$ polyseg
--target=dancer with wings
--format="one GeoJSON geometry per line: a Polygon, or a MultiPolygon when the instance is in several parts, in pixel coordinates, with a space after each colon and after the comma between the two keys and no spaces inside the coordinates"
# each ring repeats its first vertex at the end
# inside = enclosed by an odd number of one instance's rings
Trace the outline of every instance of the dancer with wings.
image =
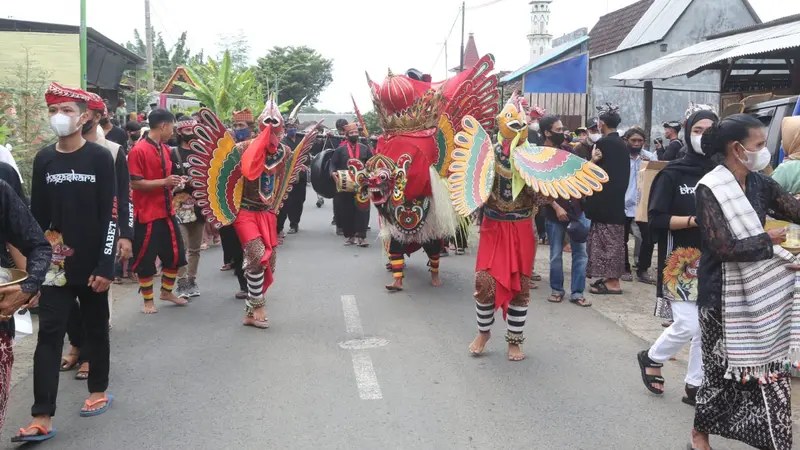
{"type": "Polygon", "coordinates": [[[189,144],[196,153],[188,158],[195,199],[203,214],[212,225],[218,228],[232,223],[243,246],[245,273],[248,291],[243,325],[263,329],[268,328],[265,293],[272,283],[276,264],[277,228],[277,215],[298,177],[317,134],[316,127],[299,143],[294,152],[279,141],[284,137],[284,122],[272,93],[257,121],[260,133],[256,138],[236,143],[219,118],[208,109],[201,109],[194,132],[197,138],[189,144]]]}
{"type": "Polygon", "coordinates": [[[473,355],[481,355],[489,339],[496,309],[501,309],[508,325],[506,336],[509,361],[519,361],[525,358],[520,346],[525,340],[523,333],[527,312],[535,246],[533,219],[540,205],[552,203],[558,198],[579,198],[601,190],[608,177],[604,171],[594,164],[563,150],[532,145],[527,141],[528,117],[521,97],[515,93],[496,119],[499,128],[498,143],[493,146],[489,135],[476,118],[469,116],[463,117],[460,128],[454,139],[455,148],[450,150],[449,181],[452,200],[459,214],[465,217],[484,205],[476,267],[475,292],[478,334],[469,348],[473,355]]]}

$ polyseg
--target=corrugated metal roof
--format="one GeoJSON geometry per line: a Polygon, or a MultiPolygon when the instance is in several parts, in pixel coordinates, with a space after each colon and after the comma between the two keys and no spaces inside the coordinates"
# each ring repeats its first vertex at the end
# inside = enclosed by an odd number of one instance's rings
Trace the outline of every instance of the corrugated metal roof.
{"type": "Polygon", "coordinates": [[[513,81],[530,71],[547,64],[548,63],[555,60],[563,54],[589,40],[590,36],[582,36],[582,37],[553,48],[548,51],[535,61],[524,66],[504,77],[500,81],[501,83],[505,83],[513,81]]]}
{"type": "Polygon", "coordinates": [[[589,33],[591,40],[589,44],[589,52],[591,57],[595,57],[616,50],[620,44],[644,15],[652,4],[654,0],[640,0],[628,6],[601,16],[598,21],[589,33]]]}
{"type": "Polygon", "coordinates": [[[615,80],[645,80],[666,79],[684,75],[695,70],[729,59],[735,59],[750,55],[757,55],[779,50],[800,47],[800,21],[791,23],[781,24],[775,26],[701,42],[650,62],[611,77],[615,80]]]}
{"type": "Polygon", "coordinates": [[[618,51],[646,44],[664,39],[667,34],[687,8],[691,4],[692,0],[655,0],[642,17],[624,39],[617,48],[618,51]]]}

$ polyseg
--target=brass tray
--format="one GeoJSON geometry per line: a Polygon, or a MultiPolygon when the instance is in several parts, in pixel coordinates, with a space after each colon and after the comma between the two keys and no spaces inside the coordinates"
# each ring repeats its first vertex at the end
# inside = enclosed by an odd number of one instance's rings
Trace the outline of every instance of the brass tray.
{"type": "Polygon", "coordinates": [[[4,287],[14,285],[20,283],[28,278],[28,273],[24,270],[18,269],[4,268],[0,268],[0,287],[4,287]]]}

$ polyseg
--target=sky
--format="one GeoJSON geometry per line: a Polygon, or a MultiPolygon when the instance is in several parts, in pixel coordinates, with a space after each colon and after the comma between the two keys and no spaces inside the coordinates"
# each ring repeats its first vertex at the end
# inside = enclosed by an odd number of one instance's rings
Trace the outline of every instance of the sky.
{"type": "MultiPolygon", "coordinates": [[[[384,78],[388,69],[400,74],[412,67],[432,75],[435,81],[449,76],[445,69],[458,65],[462,21],[456,21],[461,4],[460,0],[329,0],[268,1],[242,0],[228,4],[215,0],[194,0],[188,3],[176,0],[151,0],[151,20],[156,31],[161,31],[167,45],[171,46],[184,30],[188,32],[187,43],[194,53],[204,48],[206,55],[217,55],[220,36],[242,30],[248,39],[253,63],[273,46],[306,45],[334,60],[333,81],[323,93],[317,106],[339,112],[352,111],[351,92],[363,113],[372,107],[365,71],[377,82],[384,78]]],[[[466,0],[465,33],[474,33],[479,54],[494,53],[497,70],[514,70],[529,62],[530,9],[528,0],[466,0]]],[[[133,39],[133,29],[144,30],[144,0],[128,0],[124,9],[108,6],[115,2],[105,0],[87,0],[87,25],[121,44],[133,39]]],[[[582,27],[591,28],[601,15],[631,4],[636,0],[552,0],[549,31],[555,38],[582,27]]],[[[3,16],[15,19],[78,25],[80,20],[79,0],[26,0],[21,2],[3,1],[3,16]]],[[[749,0],[763,22],[800,12],[800,3],[780,0],[749,0]]]]}

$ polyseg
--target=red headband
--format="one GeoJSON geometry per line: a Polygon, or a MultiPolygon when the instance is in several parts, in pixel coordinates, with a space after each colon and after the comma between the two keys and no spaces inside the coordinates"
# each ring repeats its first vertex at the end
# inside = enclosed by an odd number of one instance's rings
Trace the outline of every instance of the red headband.
{"type": "Polygon", "coordinates": [[[92,93],[87,93],[89,100],[87,104],[89,110],[98,111],[102,112],[104,117],[107,115],[107,109],[105,104],[102,99],[98,94],[92,93]]]}
{"type": "Polygon", "coordinates": [[[51,83],[48,87],[45,93],[45,99],[48,106],[68,102],[75,102],[88,104],[90,100],[88,93],[80,89],[65,88],[55,83],[51,83]]]}

